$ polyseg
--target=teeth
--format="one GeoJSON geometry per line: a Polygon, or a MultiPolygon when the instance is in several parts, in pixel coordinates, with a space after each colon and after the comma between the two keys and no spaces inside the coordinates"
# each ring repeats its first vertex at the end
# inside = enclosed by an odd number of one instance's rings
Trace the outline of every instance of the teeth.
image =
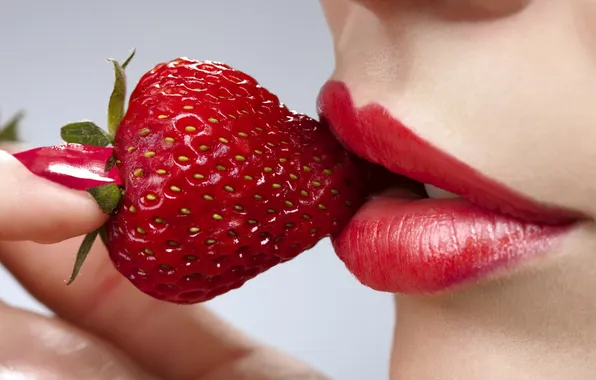
{"type": "Polygon", "coordinates": [[[427,193],[430,198],[439,199],[458,198],[459,196],[457,195],[429,184],[424,184],[425,189],[427,193]]]}

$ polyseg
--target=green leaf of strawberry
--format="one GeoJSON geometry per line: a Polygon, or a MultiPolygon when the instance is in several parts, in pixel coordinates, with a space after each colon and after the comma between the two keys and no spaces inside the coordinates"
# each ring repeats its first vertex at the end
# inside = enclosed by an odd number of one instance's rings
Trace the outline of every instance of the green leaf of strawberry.
{"type": "Polygon", "coordinates": [[[125,70],[134,57],[136,53],[136,49],[133,49],[129,55],[121,65],[122,70],[125,70]]]}
{"type": "MultiPolygon", "coordinates": [[[[104,147],[114,143],[114,136],[124,114],[126,91],[126,81],[124,71],[135,55],[134,49],[121,65],[115,59],[107,59],[113,64],[115,75],[115,81],[108,107],[108,133],[91,121],[81,121],[68,124],[61,128],[61,137],[65,142],[104,147]]],[[[116,211],[122,197],[122,190],[115,183],[86,189],[88,193],[93,197],[100,208],[104,213],[110,215],[116,211]]],[[[79,249],[72,274],[67,284],[72,284],[78,275],[98,234],[105,245],[107,241],[105,226],[86,235],[79,249]]],[[[116,165],[117,161],[113,155],[106,161],[105,172],[109,171],[116,165]]]]}
{"type": "Polygon", "coordinates": [[[113,144],[113,137],[99,127],[94,123],[90,121],[79,121],[81,122],[76,122],[66,125],[61,128],[61,137],[65,142],[82,144],[103,147],[113,144]]]}
{"type": "Polygon", "coordinates": [[[114,155],[110,156],[107,162],[104,170],[106,171],[104,172],[108,172],[114,168],[116,164],[116,160],[114,156],[112,156],[114,155]]]}
{"type": "Polygon", "coordinates": [[[100,230],[96,230],[87,234],[84,239],[78,251],[73,271],[70,278],[67,283],[68,286],[73,282],[78,275],[82,266],[90,251],[97,237],[100,230]]]}
{"type": "Polygon", "coordinates": [[[18,127],[21,121],[24,117],[24,112],[19,112],[14,115],[11,119],[2,126],[0,126],[0,142],[19,142],[18,131],[18,127]]]}
{"type": "Polygon", "coordinates": [[[112,184],[101,186],[87,189],[87,192],[91,194],[94,198],[101,209],[104,213],[109,215],[113,213],[117,208],[119,203],[122,196],[122,192],[119,186],[112,184]]]}
{"type": "Polygon", "coordinates": [[[111,135],[114,136],[119,125],[124,115],[126,91],[126,81],[124,71],[134,56],[136,51],[134,49],[122,65],[112,58],[108,60],[113,63],[116,77],[114,87],[110,99],[108,109],[108,130],[111,135]]]}

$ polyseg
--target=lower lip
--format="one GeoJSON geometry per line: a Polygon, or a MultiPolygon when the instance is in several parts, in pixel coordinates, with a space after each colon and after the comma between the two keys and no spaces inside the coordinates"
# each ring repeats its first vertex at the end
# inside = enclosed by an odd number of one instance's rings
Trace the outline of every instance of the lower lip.
{"type": "MultiPolygon", "coordinates": [[[[509,201],[518,206],[526,218],[522,219],[477,206],[462,198],[440,199],[422,199],[405,189],[392,191],[376,197],[363,206],[333,243],[337,254],[359,281],[375,290],[408,294],[421,294],[439,292],[460,284],[485,278],[496,271],[512,267],[522,261],[553,250],[564,238],[578,219],[575,214],[536,204],[487,179],[478,178],[476,184],[483,180],[486,188],[494,194],[507,194],[509,201]],[[543,217],[545,221],[535,222],[536,217],[543,217]]],[[[352,139],[364,132],[369,140],[372,135],[399,135],[405,128],[378,106],[355,111],[345,86],[337,83],[328,83],[321,94],[322,113],[332,126],[341,124],[341,129],[336,129],[339,138],[346,137],[352,139]],[[380,126],[393,126],[393,130],[379,130],[380,126]],[[366,122],[366,128],[361,127],[366,122]]],[[[375,140],[379,148],[369,153],[375,156],[385,151],[387,164],[400,165],[390,158],[398,156],[401,148],[391,154],[391,143],[375,140]]],[[[417,174],[423,178],[426,174],[417,167],[417,174]]],[[[355,152],[368,158],[366,151],[355,152]]],[[[361,143],[357,148],[367,150],[361,143]]]]}
{"type": "Polygon", "coordinates": [[[488,211],[460,198],[442,199],[417,199],[414,195],[395,191],[391,194],[381,194],[363,206],[333,243],[338,255],[352,273],[365,285],[379,291],[408,294],[421,294],[438,292],[469,281],[479,280],[500,269],[504,269],[524,260],[553,249],[569,231],[571,225],[557,226],[535,224],[488,211]]]}

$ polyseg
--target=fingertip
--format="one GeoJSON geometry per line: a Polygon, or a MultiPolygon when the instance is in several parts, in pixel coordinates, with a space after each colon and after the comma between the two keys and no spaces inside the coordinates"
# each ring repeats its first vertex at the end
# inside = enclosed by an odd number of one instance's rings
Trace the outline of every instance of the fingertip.
{"type": "Polygon", "coordinates": [[[38,183],[40,186],[32,192],[31,197],[36,196],[40,201],[33,205],[32,212],[36,208],[40,209],[45,221],[38,220],[36,231],[25,232],[30,236],[29,240],[45,244],[58,242],[86,234],[95,230],[105,223],[107,216],[99,208],[90,194],[81,191],[72,190],[32,175],[31,182],[38,183]]]}
{"type": "Polygon", "coordinates": [[[9,152],[7,153],[14,154],[23,151],[27,149],[26,145],[23,144],[18,142],[12,142],[8,143],[2,143],[0,146],[0,151],[9,152]]]}
{"type": "Polygon", "coordinates": [[[0,240],[29,240],[42,243],[54,243],[85,234],[101,226],[107,218],[101,211],[91,196],[85,192],[72,190],[36,176],[30,172],[17,160],[8,153],[0,151],[0,240]]]}
{"type": "Polygon", "coordinates": [[[69,196],[61,201],[57,202],[57,204],[67,205],[73,208],[69,211],[65,211],[58,207],[46,210],[46,214],[50,223],[39,226],[36,232],[26,232],[23,236],[29,236],[28,240],[42,244],[53,244],[76,237],[84,235],[97,229],[103,225],[107,220],[107,216],[100,211],[95,204],[92,198],[85,193],[76,195],[85,198],[78,201],[69,196]]]}

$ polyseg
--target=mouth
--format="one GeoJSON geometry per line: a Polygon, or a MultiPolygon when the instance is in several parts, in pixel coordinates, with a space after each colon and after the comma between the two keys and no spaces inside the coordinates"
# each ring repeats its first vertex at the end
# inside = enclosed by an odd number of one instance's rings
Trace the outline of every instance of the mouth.
{"type": "Polygon", "coordinates": [[[322,89],[318,99],[320,116],[328,122],[340,141],[355,154],[400,176],[400,183],[375,196],[363,206],[333,243],[339,257],[361,283],[376,290],[407,294],[420,294],[440,292],[461,284],[482,280],[497,271],[510,268],[533,257],[552,250],[584,216],[576,211],[541,203],[514,191],[428,143],[392,116],[381,106],[373,104],[357,109],[353,104],[348,88],[342,82],[328,81],[322,89]]]}

